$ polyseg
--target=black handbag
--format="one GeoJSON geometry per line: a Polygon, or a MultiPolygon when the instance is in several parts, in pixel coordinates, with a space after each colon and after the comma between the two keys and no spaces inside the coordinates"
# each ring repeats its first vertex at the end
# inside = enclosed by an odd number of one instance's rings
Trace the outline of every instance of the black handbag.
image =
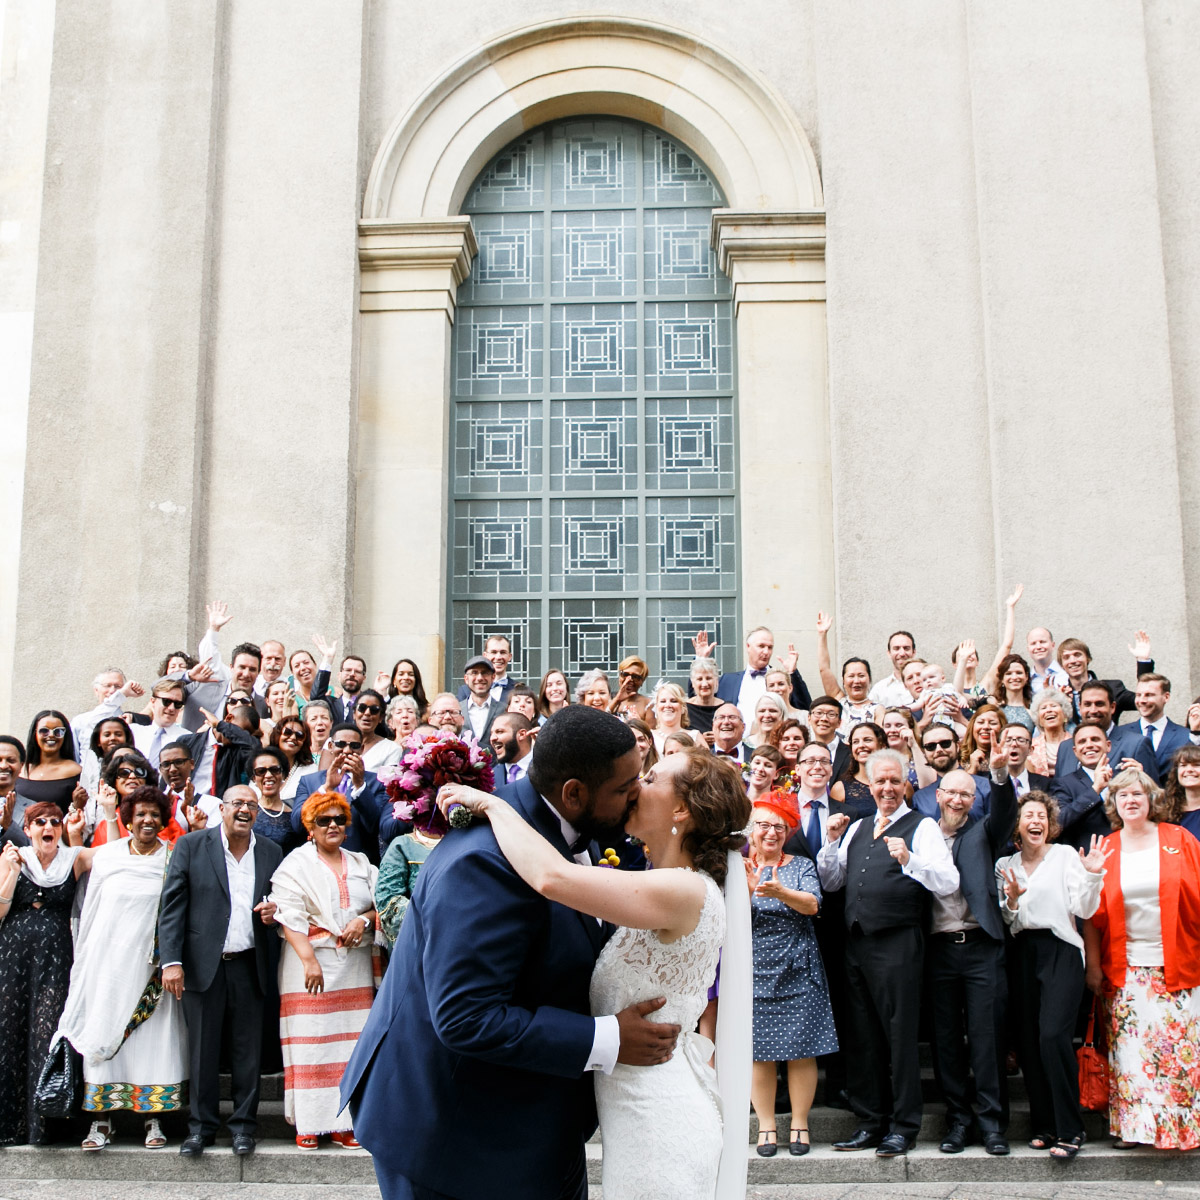
{"type": "Polygon", "coordinates": [[[66,1118],[76,1115],[80,1101],[82,1081],[82,1060],[65,1036],[59,1035],[52,1044],[38,1079],[34,1094],[34,1108],[42,1116],[48,1118],[66,1118]]]}

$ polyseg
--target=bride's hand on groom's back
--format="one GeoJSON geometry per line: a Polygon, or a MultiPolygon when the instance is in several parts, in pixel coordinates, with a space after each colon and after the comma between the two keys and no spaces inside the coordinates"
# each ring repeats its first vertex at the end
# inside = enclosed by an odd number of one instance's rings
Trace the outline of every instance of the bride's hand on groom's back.
{"type": "Polygon", "coordinates": [[[632,1005],[616,1014],[620,1033],[620,1046],[617,1062],[629,1065],[646,1066],[664,1063],[670,1059],[681,1030],[680,1025],[653,1022],[646,1019],[647,1014],[654,1012],[665,1004],[665,998],[660,997],[632,1005]]]}

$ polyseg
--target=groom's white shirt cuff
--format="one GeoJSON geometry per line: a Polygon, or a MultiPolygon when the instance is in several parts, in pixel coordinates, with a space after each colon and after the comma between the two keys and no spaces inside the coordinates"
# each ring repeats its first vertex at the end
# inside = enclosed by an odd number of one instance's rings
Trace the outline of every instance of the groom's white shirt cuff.
{"type": "Polygon", "coordinates": [[[607,1015],[595,1019],[596,1030],[591,1052],[588,1059],[586,1071],[601,1071],[606,1074],[610,1074],[616,1064],[620,1047],[619,1024],[615,1015],[607,1015]]]}

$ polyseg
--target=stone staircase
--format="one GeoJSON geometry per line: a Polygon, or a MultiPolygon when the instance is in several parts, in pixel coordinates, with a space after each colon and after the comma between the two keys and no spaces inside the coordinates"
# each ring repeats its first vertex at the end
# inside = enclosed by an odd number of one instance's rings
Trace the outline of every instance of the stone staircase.
{"type": "MultiPolygon", "coordinates": [[[[1036,1183],[1042,1181],[1195,1181],[1200,1175],[1200,1154],[1112,1149],[1105,1118],[1099,1114],[1085,1114],[1089,1142],[1074,1162],[1063,1164],[1028,1148],[1029,1114],[1021,1078],[1011,1078],[1010,1157],[992,1157],[975,1145],[959,1155],[942,1155],[936,1147],[945,1126],[941,1104],[929,1102],[917,1149],[897,1159],[879,1159],[870,1151],[851,1153],[833,1151],[830,1143],[850,1135],[856,1123],[852,1113],[818,1105],[808,1119],[813,1151],[798,1159],[787,1153],[789,1118],[785,1112],[776,1118],[780,1150],[774,1158],[763,1159],[754,1152],[758,1124],[751,1116],[748,1142],[749,1182],[756,1195],[768,1197],[795,1184],[913,1183],[1036,1183]]],[[[187,1125],[181,1116],[162,1122],[170,1143],[165,1150],[149,1151],[141,1146],[142,1121],[127,1114],[118,1114],[116,1143],[100,1153],[84,1153],[76,1146],[0,1148],[0,1180],[62,1180],[158,1181],[172,1183],[368,1186],[375,1182],[371,1158],[365,1151],[350,1151],[323,1142],[318,1151],[301,1151],[294,1144],[294,1132],[283,1118],[282,1075],[264,1076],[259,1115],[259,1139],[256,1153],[242,1160],[234,1157],[224,1136],[198,1160],[181,1158],[177,1152],[187,1125]]],[[[589,1181],[600,1183],[602,1148],[598,1135],[587,1146],[589,1181]]],[[[926,1091],[932,1094],[933,1084],[927,1072],[926,1091]]]]}

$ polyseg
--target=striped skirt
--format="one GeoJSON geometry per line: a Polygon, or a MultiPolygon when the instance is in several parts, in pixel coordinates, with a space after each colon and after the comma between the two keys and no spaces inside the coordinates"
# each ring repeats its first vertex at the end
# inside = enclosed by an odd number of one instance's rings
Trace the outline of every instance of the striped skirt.
{"type": "Polygon", "coordinates": [[[289,945],[283,945],[279,971],[281,1003],[280,1018],[285,1087],[284,1114],[299,1134],[311,1135],[352,1130],[350,1111],[340,1112],[339,1086],[348,1060],[368,1016],[376,985],[371,944],[344,951],[319,946],[314,950],[324,976],[324,992],[309,994],[304,987],[304,965],[289,945]]]}

